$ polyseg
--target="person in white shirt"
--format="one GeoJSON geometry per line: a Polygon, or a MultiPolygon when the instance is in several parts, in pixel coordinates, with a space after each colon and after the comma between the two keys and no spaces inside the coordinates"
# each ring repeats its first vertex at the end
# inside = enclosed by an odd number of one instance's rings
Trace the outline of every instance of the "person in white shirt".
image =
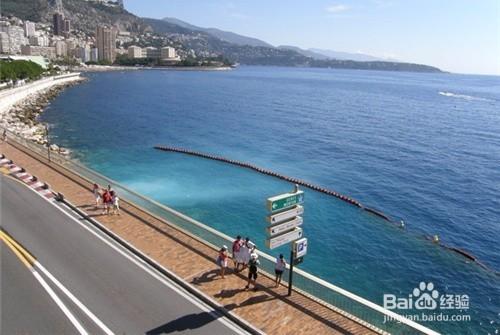
{"type": "Polygon", "coordinates": [[[280,283],[281,283],[282,275],[286,267],[286,262],[284,258],[283,254],[280,254],[278,258],[276,259],[275,272],[275,280],[276,288],[279,287],[280,283]]]}

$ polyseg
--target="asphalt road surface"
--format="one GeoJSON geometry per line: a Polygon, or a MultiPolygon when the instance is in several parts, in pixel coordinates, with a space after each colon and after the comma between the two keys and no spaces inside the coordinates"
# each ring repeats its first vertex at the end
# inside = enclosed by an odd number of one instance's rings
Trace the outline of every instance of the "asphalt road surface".
{"type": "Polygon", "coordinates": [[[233,323],[140,261],[123,248],[61,205],[54,206],[27,187],[10,178],[0,175],[0,226],[31,253],[50,275],[38,271],[69,311],[65,313],[38,281],[27,267],[21,263],[10,249],[3,242],[1,246],[1,266],[0,285],[1,289],[0,334],[81,334],[82,330],[75,326],[75,322],[70,322],[70,314],[88,334],[161,334],[181,332],[192,334],[245,334],[243,330],[233,323]],[[66,295],[61,287],[65,287],[80,303],[77,303],[66,295]],[[61,285],[49,280],[52,275],[61,285]]]}

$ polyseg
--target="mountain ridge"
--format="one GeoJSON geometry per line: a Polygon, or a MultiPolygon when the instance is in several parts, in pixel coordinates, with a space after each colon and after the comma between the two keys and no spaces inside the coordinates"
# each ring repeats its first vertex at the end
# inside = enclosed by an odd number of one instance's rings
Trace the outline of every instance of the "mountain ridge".
{"type": "Polygon", "coordinates": [[[202,31],[212,35],[218,38],[227,42],[232,43],[239,45],[246,45],[258,47],[273,47],[272,45],[266,42],[256,38],[252,37],[246,36],[232,32],[226,31],[216,28],[206,28],[197,26],[173,17],[166,17],[161,20],[189,29],[197,31],[202,31]]]}
{"type": "MultiPolygon", "coordinates": [[[[64,13],[71,21],[72,27],[83,32],[88,36],[93,36],[98,25],[105,24],[117,26],[120,30],[129,31],[136,37],[141,37],[142,44],[155,43],[156,48],[165,45],[173,45],[180,50],[185,57],[193,57],[202,60],[208,58],[225,58],[232,62],[250,65],[266,65],[304,67],[380,70],[387,71],[436,72],[443,72],[437,68],[428,65],[382,61],[361,62],[357,61],[324,58],[316,53],[295,47],[276,48],[263,41],[249,37],[213,28],[201,28],[179,20],[175,19],[174,23],[163,20],[139,17],[118,6],[111,7],[98,3],[80,0],[64,0],[64,13]],[[240,44],[227,41],[237,39],[240,44]],[[262,45],[254,46],[248,44],[257,43],[262,45]],[[217,38],[216,34],[225,34],[217,38]],[[157,40],[155,36],[164,38],[157,40]]],[[[2,0],[3,15],[11,15],[24,19],[51,24],[52,20],[52,15],[55,9],[55,0],[2,0]]]]}

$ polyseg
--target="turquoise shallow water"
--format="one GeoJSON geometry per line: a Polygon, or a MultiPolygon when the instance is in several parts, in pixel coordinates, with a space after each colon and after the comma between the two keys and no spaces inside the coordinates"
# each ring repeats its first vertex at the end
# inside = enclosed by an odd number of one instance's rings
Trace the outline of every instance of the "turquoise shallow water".
{"type": "MultiPolygon", "coordinates": [[[[329,196],[306,189],[304,232],[310,240],[310,250],[301,268],[380,304],[385,292],[407,297],[420,281],[433,282],[441,293],[466,294],[470,296],[470,322],[434,322],[425,324],[447,333],[494,333],[499,327],[500,278],[492,273],[425,240],[424,235],[439,234],[443,242],[470,251],[491,269],[500,270],[499,226],[500,210],[500,78],[479,76],[251,67],[243,67],[232,72],[195,72],[145,71],[90,74],[90,81],[61,93],[43,115],[43,120],[54,125],[53,133],[58,143],[71,148],[84,163],[110,177],[230,235],[248,235],[264,250],[265,197],[292,190],[288,183],[241,168],[199,158],[153,150],[152,145],[161,144],[184,147],[245,161],[345,193],[398,219],[404,219],[408,229],[403,231],[372,215],[329,196]]],[[[285,247],[269,253],[287,252],[285,247]]]]}

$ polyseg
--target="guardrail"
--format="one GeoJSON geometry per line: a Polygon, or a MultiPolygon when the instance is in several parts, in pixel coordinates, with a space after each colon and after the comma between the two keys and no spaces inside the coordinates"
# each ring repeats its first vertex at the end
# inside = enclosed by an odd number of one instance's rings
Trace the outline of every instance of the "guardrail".
{"type": "MultiPolygon", "coordinates": [[[[305,271],[295,268],[294,273],[294,289],[303,294],[349,318],[379,333],[406,334],[430,334],[434,335],[438,333],[430,329],[354,294],[317,277],[305,271]],[[392,322],[384,322],[385,319],[396,320],[392,322]]],[[[122,199],[166,221],[170,224],[218,250],[222,244],[231,245],[233,238],[164,205],[146,197],[97,172],[92,170],[77,162],[52,152],[51,161],[90,182],[94,182],[103,185],[112,184],[122,199]]],[[[25,139],[7,130],[8,139],[46,158],[48,153],[47,148],[25,139]]],[[[274,273],[275,258],[261,251],[257,251],[260,257],[261,269],[269,275],[274,273]]],[[[283,278],[288,278],[287,272],[283,274],[283,278]]]]}

